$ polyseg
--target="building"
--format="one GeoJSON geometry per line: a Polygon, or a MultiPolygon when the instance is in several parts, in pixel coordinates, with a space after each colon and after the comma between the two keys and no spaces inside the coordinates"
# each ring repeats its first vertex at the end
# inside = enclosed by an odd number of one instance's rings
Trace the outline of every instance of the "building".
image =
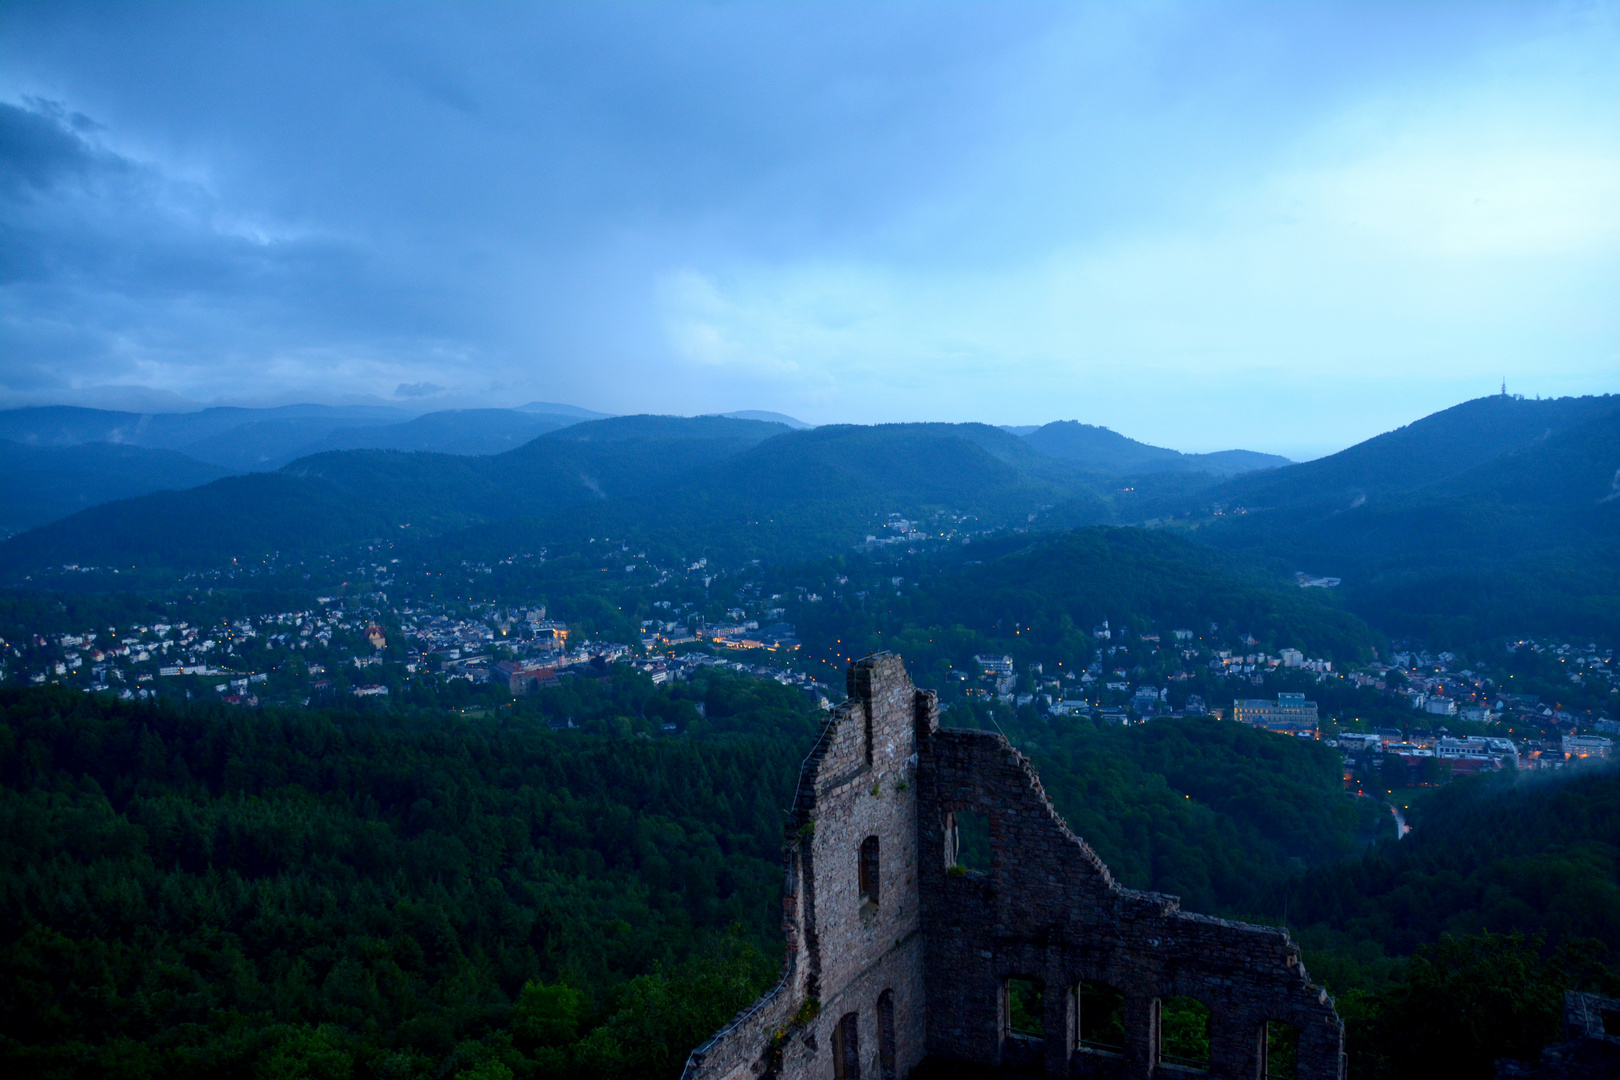
{"type": "Polygon", "coordinates": [[[1137,689],[1133,696],[1131,705],[1140,715],[1147,716],[1156,715],[1161,711],[1160,706],[1167,696],[1167,692],[1155,687],[1145,686],[1137,689]]]}
{"type": "Polygon", "coordinates": [[[1496,737],[1469,736],[1461,738],[1441,737],[1435,747],[1437,756],[1443,759],[1463,760],[1467,759],[1496,761],[1505,758],[1517,759],[1519,755],[1517,745],[1509,739],[1496,737]]]}
{"type": "Polygon", "coordinates": [[[519,667],[507,674],[508,688],[515,695],[524,695],[536,689],[560,685],[560,678],[553,667],[519,667]]]}
{"type": "Polygon", "coordinates": [[[1382,753],[1383,742],[1378,735],[1374,734],[1341,732],[1337,737],[1337,744],[1340,749],[1348,752],[1363,753],[1382,753]]]}
{"type": "Polygon", "coordinates": [[[1286,1024],[1298,1039],[1293,1074],[1300,1080],[1343,1080],[1343,1026],[1326,991],[1312,984],[1286,930],[1183,913],[1178,898],[1126,889],[1055,812],[1029,762],[997,732],[939,728],[936,695],[913,687],[898,656],[868,655],[847,669],[848,699],[832,711],[802,768],[786,832],[783,908],[787,952],[780,982],[690,1055],[684,1080],[900,1080],[927,1058],[971,1076],[998,1070],[1034,1077],[1182,1075],[1160,1053],[1159,1006],[1171,994],[1195,997],[1210,1009],[1208,1077],[1251,1078],[1266,1074],[1267,1024],[1286,1024]],[[991,841],[988,869],[981,873],[959,864],[959,827],[968,814],[984,821],[991,841]],[[1025,981],[1040,987],[1045,1037],[1013,1029],[1010,996],[1025,981]]]}
{"type": "Polygon", "coordinates": [[[1274,730],[1315,730],[1318,724],[1318,707],[1315,702],[1307,701],[1302,693],[1279,693],[1275,701],[1264,699],[1234,700],[1232,720],[1274,730]]]}
{"type": "Polygon", "coordinates": [[[1605,737],[1593,736],[1563,735],[1561,740],[1562,750],[1567,759],[1597,759],[1608,760],[1612,755],[1613,741],[1605,737]]]}
{"type": "Polygon", "coordinates": [[[987,654],[981,654],[974,657],[975,664],[979,666],[984,675],[998,680],[1014,674],[1013,658],[1007,655],[987,654]]]}

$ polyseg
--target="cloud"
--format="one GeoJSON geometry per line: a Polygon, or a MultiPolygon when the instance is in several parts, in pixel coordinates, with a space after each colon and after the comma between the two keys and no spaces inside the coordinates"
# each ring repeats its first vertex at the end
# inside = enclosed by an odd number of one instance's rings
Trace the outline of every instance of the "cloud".
{"type": "Polygon", "coordinates": [[[1083,418],[1191,449],[1246,442],[1298,455],[1306,438],[1347,441],[1489,387],[1504,373],[1530,393],[1612,389],[1620,263],[1620,108],[1610,7],[1070,5],[639,5],[398,9],[381,21],[367,8],[210,5],[172,9],[20,2],[0,12],[0,393],[137,383],[199,400],[571,400],[613,412],[775,409],[815,420],[1083,418]],[[1247,411],[1269,419],[1238,434],[1223,419],[1247,411]]]}
{"type": "Polygon", "coordinates": [[[74,127],[94,128],[85,117],[67,117],[65,109],[58,103],[34,99],[29,102],[30,109],[0,101],[0,198],[17,199],[35,196],[71,179],[82,178],[98,166],[120,170],[124,163],[110,156],[99,158],[74,127]]]}

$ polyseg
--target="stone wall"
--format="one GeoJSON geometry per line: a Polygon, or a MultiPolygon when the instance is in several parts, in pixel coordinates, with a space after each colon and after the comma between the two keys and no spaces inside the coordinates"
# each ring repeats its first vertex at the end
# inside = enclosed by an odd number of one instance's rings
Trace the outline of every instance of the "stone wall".
{"type": "Polygon", "coordinates": [[[848,670],[848,700],[831,713],[802,769],[787,838],[787,873],[784,901],[788,954],[782,982],[692,1056],[685,1073],[688,1078],[834,1077],[834,1030],[853,1014],[854,1059],[848,1073],[873,1080],[905,1077],[925,1056],[923,949],[917,851],[917,715],[934,725],[933,695],[913,688],[898,657],[885,654],[862,659],[848,670]],[[877,837],[877,901],[861,895],[861,845],[877,837]],[[888,1023],[879,1025],[879,999],[885,1000],[888,1023]]]}
{"type": "Polygon", "coordinates": [[[1124,889],[1055,812],[1029,763],[999,734],[939,729],[934,695],[913,688],[898,656],[875,653],[850,666],[847,701],[832,712],[802,770],[788,836],[784,911],[789,950],[782,983],[691,1056],[686,1080],[857,1077],[872,1080],[904,1078],[924,1057],[1052,1077],[1205,1075],[1159,1061],[1160,1002],[1173,994],[1197,999],[1210,1009],[1210,1076],[1254,1079],[1264,1075],[1264,1024],[1285,1022],[1297,1031],[1299,1080],[1337,1080],[1343,1075],[1342,1026],[1324,990],[1311,985],[1287,932],[1182,913],[1175,897],[1124,889]],[[1081,981],[1109,986],[1123,995],[1123,1047],[1116,1053],[1079,1046],[1081,981]],[[955,814],[968,811],[989,819],[992,853],[988,873],[955,870],[955,814]],[[1008,1028],[1007,979],[1029,979],[1043,987],[1044,1038],[1015,1036],[1008,1028]],[[862,892],[861,849],[874,836],[878,847],[876,900],[862,892]]]}

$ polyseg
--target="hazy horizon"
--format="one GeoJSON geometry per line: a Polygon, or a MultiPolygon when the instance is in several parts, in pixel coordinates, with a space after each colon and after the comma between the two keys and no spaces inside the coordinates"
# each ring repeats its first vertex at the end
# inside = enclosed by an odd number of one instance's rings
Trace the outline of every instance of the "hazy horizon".
{"type": "Polygon", "coordinates": [[[615,414],[777,411],[814,424],[937,420],[1029,425],[1071,418],[1189,453],[1239,447],[1307,460],[1498,389],[1544,398],[1620,390],[1620,7],[1606,3],[1539,6],[981,5],[302,6],[14,3],[0,13],[0,218],[10,255],[0,286],[0,406],[137,399],[178,404],[371,403],[428,411],[555,401],[615,414]]]}

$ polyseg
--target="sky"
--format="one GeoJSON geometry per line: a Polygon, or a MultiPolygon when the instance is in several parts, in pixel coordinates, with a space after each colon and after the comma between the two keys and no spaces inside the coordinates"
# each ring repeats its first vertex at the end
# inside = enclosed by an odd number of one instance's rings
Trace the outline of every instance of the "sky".
{"type": "Polygon", "coordinates": [[[812,423],[941,420],[1023,425],[1072,418],[1189,452],[1241,447],[1308,459],[1498,388],[1543,397],[1620,391],[1620,4],[885,3],[29,3],[0,5],[0,406],[55,402],[109,405],[388,403],[416,410],[563,401],[608,413],[778,410],[812,423]]]}

